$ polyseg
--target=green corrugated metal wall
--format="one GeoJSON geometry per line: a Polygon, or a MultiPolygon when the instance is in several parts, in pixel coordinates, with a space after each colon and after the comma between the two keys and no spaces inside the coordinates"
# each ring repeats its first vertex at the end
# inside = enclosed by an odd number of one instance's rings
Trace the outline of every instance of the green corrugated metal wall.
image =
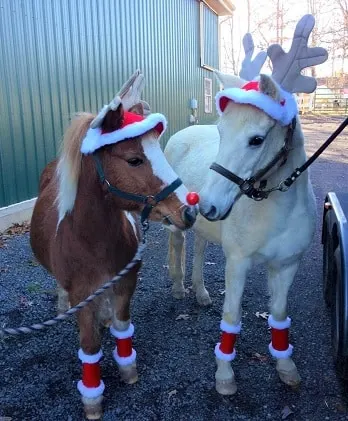
{"type": "MultiPolygon", "coordinates": [[[[215,108],[212,114],[204,114],[204,77],[213,78],[212,72],[200,68],[199,33],[199,3],[195,0],[0,0],[0,207],[31,198],[36,196],[39,176],[45,165],[56,156],[63,131],[67,126],[70,116],[76,111],[96,111],[106,103],[135,69],[140,68],[144,71],[147,82],[143,97],[151,104],[153,111],[161,112],[168,117],[169,129],[164,141],[176,131],[188,125],[190,100],[193,96],[198,100],[199,108],[198,116],[200,124],[212,122],[216,119],[215,108]]],[[[214,67],[218,67],[218,17],[205,6],[204,14],[205,34],[205,62],[214,67]]]]}

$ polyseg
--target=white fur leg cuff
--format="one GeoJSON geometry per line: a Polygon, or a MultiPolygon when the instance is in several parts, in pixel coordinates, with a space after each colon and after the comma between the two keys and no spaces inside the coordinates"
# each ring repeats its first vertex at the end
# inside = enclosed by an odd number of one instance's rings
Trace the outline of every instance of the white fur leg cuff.
{"type": "Polygon", "coordinates": [[[219,359],[225,361],[231,361],[235,359],[236,355],[236,351],[237,350],[233,349],[233,352],[230,354],[223,353],[220,349],[220,344],[221,344],[220,342],[216,344],[215,349],[215,356],[219,359]]]}
{"type": "Polygon", "coordinates": [[[282,351],[274,349],[275,348],[271,345],[273,344],[271,342],[269,345],[269,351],[272,356],[278,359],[285,359],[291,357],[291,356],[293,352],[293,347],[290,343],[287,349],[282,351]]]}
{"type": "Polygon", "coordinates": [[[91,355],[85,354],[83,350],[80,348],[78,352],[78,356],[81,362],[84,363],[92,364],[97,363],[99,362],[103,355],[102,351],[101,349],[98,353],[91,355]]]}
{"type": "Polygon", "coordinates": [[[113,355],[115,360],[118,365],[123,366],[129,365],[135,362],[136,360],[136,352],[132,347],[132,353],[130,356],[124,357],[120,357],[117,352],[117,346],[113,352],[113,355]]]}
{"type": "Polygon", "coordinates": [[[113,326],[110,326],[110,332],[115,338],[120,339],[126,339],[132,337],[134,333],[134,326],[131,322],[127,330],[121,331],[116,330],[113,326]]]}
{"type": "Polygon", "coordinates": [[[238,334],[240,333],[241,327],[241,322],[237,323],[239,324],[234,325],[227,323],[225,320],[221,320],[220,327],[221,330],[227,333],[238,334]]]}
{"type": "Polygon", "coordinates": [[[77,387],[81,395],[86,398],[96,398],[102,395],[104,391],[105,387],[104,383],[101,379],[100,385],[97,387],[87,387],[83,384],[82,380],[80,380],[77,385],[77,387]]]}
{"type": "Polygon", "coordinates": [[[286,329],[290,328],[291,324],[291,318],[287,317],[286,319],[282,321],[278,321],[274,320],[273,316],[271,314],[268,318],[268,323],[271,328],[274,328],[280,330],[286,329]]]}

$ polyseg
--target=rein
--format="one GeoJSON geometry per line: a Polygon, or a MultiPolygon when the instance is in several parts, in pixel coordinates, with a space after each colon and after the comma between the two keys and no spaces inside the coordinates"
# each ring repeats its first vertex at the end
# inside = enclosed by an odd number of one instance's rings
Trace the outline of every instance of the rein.
{"type": "Polygon", "coordinates": [[[146,195],[136,194],[125,192],[110,184],[110,182],[106,179],[105,174],[103,170],[102,164],[99,157],[94,153],[93,156],[95,162],[98,175],[101,183],[106,184],[108,192],[120,198],[140,203],[145,205],[143,210],[141,214],[141,223],[143,227],[148,227],[148,218],[152,210],[157,204],[165,199],[181,185],[183,184],[180,178],[178,178],[155,195],[146,195]]]}
{"type": "Polygon", "coordinates": [[[228,170],[222,166],[214,162],[209,168],[213,170],[239,186],[241,196],[243,194],[256,201],[260,201],[268,198],[269,194],[274,191],[286,192],[301,174],[316,160],[344,129],[348,124],[348,116],[316,152],[300,167],[295,169],[289,177],[282,181],[281,181],[278,186],[265,190],[267,180],[262,180],[260,179],[284,157],[284,164],[291,149],[290,146],[296,126],[296,119],[294,118],[288,128],[284,144],[282,148],[276,155],[270,163],[260,170],[253,176],[247,179],[243,179],[228,170]],[[260,186],[255,188],[255,183],[260,181],[260,186]]]}

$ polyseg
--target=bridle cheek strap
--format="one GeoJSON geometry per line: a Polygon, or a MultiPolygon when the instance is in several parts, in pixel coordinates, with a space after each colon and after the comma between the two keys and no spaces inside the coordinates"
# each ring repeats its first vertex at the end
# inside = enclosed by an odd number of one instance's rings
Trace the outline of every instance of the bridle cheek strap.
{"type": "Polygon", "coordinates": [[[93,156],[95,162],[98,175],[100,180],[102,184],[106,184],[107,188],[107,191],[114,195],[123,199],[143,204],[145,205],[141,214],[141,223],[144,224],[147,220],[152,210],[157,204],[165,199],[181,185],[183,184],[180,178],[178,178],[155,195],[143,195],[125,192],[110,184],[110,182],[106,179],[100,159],[95,152],[93,156]]]}

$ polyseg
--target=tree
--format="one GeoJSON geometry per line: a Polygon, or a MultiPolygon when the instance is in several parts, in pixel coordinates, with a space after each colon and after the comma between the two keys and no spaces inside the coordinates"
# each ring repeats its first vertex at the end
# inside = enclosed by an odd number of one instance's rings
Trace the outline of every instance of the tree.
{"type": "Polygon", "coordinates": [[[336,5],[341,13],[341,25],[338,25],[336,32],[336,37],[338,47],[341,51],[341,67],[342,75],[345,71],[345,63],[347,59],[348,47],[348,38],[347,40],[348,34],[348,0],[335,0],[336,5]]]}
{"type": "MultiPolygon", "coordinates": [[[[325,0],[287,0],[247,0],[236,4],[236,9],[234,16],[225,20],[221,45],[222,49],[222,54],[225,58],[223,63],[225,70],[238,74],[242,57],[241,41],[244,34],[249,31],[253,36],[256,49],[267,49],[270,44],[277,43],[282,45],[285,50],[290,46],[295,26],[299,19],[306,13],[310,13],[315,17],[316,23],[311,34],[310,46],[322,46],[328,50],[331,66],[324,65],[310,70],[314,78],[323,73],[323,68],[328,74],[344,73],[348,64],[348,0],[333,0],[329,2],[325,0]]],[[[271,70],[271,65],[268,59],[267,65],[271,70]]]]}
{"type": "Polygon", "coordinates": [[[224,61],[223,66],[224,70],[236,75],[238,75],[240,69],[241,59],[241,47],[237,45],[236,40],[241,39],[241,36],[239,32],[240,28],[235,19],[234,15],[224,19],[220,22],[221,26],[222,39],[221,42],[223,52],[224,61]]]}

